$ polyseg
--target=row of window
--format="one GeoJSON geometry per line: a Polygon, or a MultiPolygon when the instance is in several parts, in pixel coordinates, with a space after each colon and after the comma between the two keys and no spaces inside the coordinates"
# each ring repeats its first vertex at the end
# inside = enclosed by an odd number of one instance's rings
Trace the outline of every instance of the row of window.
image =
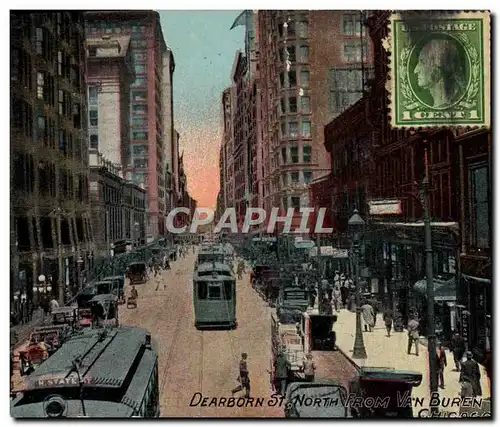
{"type": "Polygon", "coordinates": [[[361,62],[362,60],[366,61],[370,54],[368,41],[364,40],[363,42],[359,39],[353,39],[344,41],[343,46],[343,57],[345,62],[361,62]]]}
{"type": "Polygon", "coordinates": [[[74,175],[68,170],[59,168],[59,180],[56,179],[56,168],[55,164],[47,161],[41,162],[37,165],[38,177],[38,189],[35,188],[35,163],[32,155],[24,154],[14,154],[13,159],[12,178],[13,188],[26,194],[32,194],[36,192],[42,195],[56,197],[56,188],[58,188],[60,197],[66,199],[66,198],[73,199],[83,202],[85,193],[86,181],[84,175],[74,175]]]}
{"type": "Polygon", "coordinates": [[[280,86],[283,90],[283,88],[292,88],[298,86],[302,88],[309,88],[309,82],[310,74],[308,70],[301,70],[299,73],[299,80],[297,80],[297,69],[292,69],[292,70],[280,73],[280,86]]]}
{"type": "Polygon", "coordinates": [[[308,21],[301,21],[297,22],[293,21],[289,21],[284,23],[278,27],[279,34],[280,38],[286,37],[287,38],[297,37],[305,39],[308,38],[308,21]]]}
{"type": "MultiPolygon", "coordinates": [[[[290,114],[299,113],[298,109],[297,98],[296,96],[286,96],[281,98],[280,106],[281,110],[281,114],[285,114],[292,113],[290,114]]],[[[311,113],[310,97],[304,96],[300,96],[300,113],[307,114],[311,113]]]]}
{"type": "Polygon", "coordinates": [[[360,12],[348,14],[344,14],[342,17],[342,31],[344,35],[361,35],[363,24],[364,19],[362,15],[364,13],[360,11],[360,12]]]}
{"type": "Polygon", "coordinates": [[[312,171],[293,171],[291,172],[282,174],[282,185],[287,186],[290,184],[311,184],[313,176],[312,171]]]}
{"type": "Polygon", "coordinates": [[[291,63],[298,62],[303,63],[307,63],[309,60],[309,45],[300,45],[298,59],[297,56],[297,50],[295,45],[288,45],[284,48],[279,48],[279,55],[280,59],[286,63],[288,61],[291,63]]]}
{"type": "MultiPolygon", "coordinates": [[[[299,123],[295,121],[291,121],[287,122],[282,120],[281,125],[281,137],[284,138],[290,137],[291,138],[295,138],[299,136],[299,123]]],[[[311,137],[311,121],[302,121],[301,123],[300,134],[304,137],[311,137]]]]}
{"type": "Polygon", "coordinates": [[[54,120],[42,114],[36,116],[34,121],[32,108],[29,104],[22,100],[14,99],[12,105],[12,120],[11,124],[15,128],[21,129],[24,135],[37,141],[42,145],[50,148],[54,148],[58,147],[59,151],[66,156],[71,157],[75,154],[77,158],[81,158],[81,147],[77,139],[75,142],[71,133],[59,128],[54,120]]]}
{"type": "MultiPolygon", "coordinates": [[[[300,163],[299,154],[299,146],[294,145],[287,147],[282,147],[281,152],[282,164],[293,164],[300,163]]],[[[312,150],[310,145],[302,145],[302,163],[310,163],[312,159],[312,150]]]]}
{"type": "Polygon", "coordinates": [[[119,34],[126,33],[139,34],[143,34],[147,32],[147,26],[137,23],[135,24],[127,23],[127,25],[122,25],[118,23],[114,22],[109,22],[100,22],[92,23],[86,30],[91,34],[97,34],[102,32],[105,34],[119,34]]]}

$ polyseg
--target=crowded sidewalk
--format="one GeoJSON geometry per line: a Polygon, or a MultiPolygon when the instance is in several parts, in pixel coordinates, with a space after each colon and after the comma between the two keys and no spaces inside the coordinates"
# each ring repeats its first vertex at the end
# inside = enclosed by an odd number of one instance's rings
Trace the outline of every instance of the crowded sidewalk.
{"type": "MultiPolygon", "coordinates": [[[[423,337],[420,338],[419,356],[415,356],[415,350],[413,346],[411,355],[407,355],[408,334],[406,330],[402,332],[391,332],[391,336],[387,338],[387,333],[381,314],[378,314],[373,332],[362,332],[367,355],[367,359],[356,359],[352,361],[359,366],[374,367],[387,367],[402,370],[414,371],[422,373],[422,381],[419,387],[413,388],[412,397],[424,397],[424,406],[428,407],[429,401],[428,350],[423,337]]],[[[352,351],[354,344],[356,325],[356,313],[343,309],[337,313],[338,319],[334,326],[339,350],[352,360],[352,351]]],[[[447,365],[444,370],[444,389],[438,389],[440,397],[452,398],[460,395],[461,387],[459,381],[460,372],[456,372],[452,353],[446,349],[447,365]]],[[[482,398],[490,398],[490,391],[487,375],[483,367],[480,364],[481,378],[482,398]]],[[[447,412],[454,409],[446,408],[447,412]]],[[[414,413],[419,411],[414,408],[414,413]]]]}

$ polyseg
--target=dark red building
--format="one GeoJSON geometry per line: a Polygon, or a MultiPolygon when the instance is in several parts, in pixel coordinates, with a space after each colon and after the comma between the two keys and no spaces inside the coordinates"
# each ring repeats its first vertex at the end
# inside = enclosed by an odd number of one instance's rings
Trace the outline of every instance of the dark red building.
{"type": "MultiPolygon", "coordinates": [[[[467,293],[461,285],[464,276],[460,270],[460,261],[469,263],[471,270],[467,276],[478,277],[472,272],[483,271],[483,285],[491,274],[490,244],[489,207],[490,169],[482,169],[474,174],[468,170],[490,165],[488,132],[479,133],[467,128],[455,130],[429,128],[417,131],[392,129],[389,123],[388,94],[386,90],[388,54],[382,46],[382,40],[387,37],[389,12],[377,11],[366,21],[374,47],[374,78],[368,82],[369,89],[364,97],[325,127],[325,147],[331,157],[332,170],[329,177],[311,186],[311,193],[317,207],[323,206],[330,209],[334,246],[350,247],[350,241],[346,223],[356,207],[367,222],[367,229],[364,235],[364,254],[363,259],[369,291],[378,293],[388,306],[399,309],[406,315],[411,306],[420,312],[424,329],[426,300],[425,291],[425,264],[422,202],[420,198],[421,184],[425,174],[425,158],[427,153],[430,188],[430,213],[433,227],[434,275],[436,281],[437,313],[436,331],[445,338],[449,337],[452,329],[462,327],[461,311],[454,308],[462,302],[469,309],[476,303],[471,299],[478,281],[470,278],[467,293]],[[370,217],[367,201],[396,199],[401,201],[402,213],[396,216],[370,217]],[[478,220],[476,225],[468,220],[478,208],[477,200],[481,200],[481,211],[476,213],[478,220]],[[474,188],[473,179],[479,180],[482,189],[474,188]]],[[[487,318],[487,291],[477,293],[477,298],[483,298],[483,318],[487,318]]],[[[468,332],[463,329],[472,347],[477,339],[471,336],[480,332],[468,332]]],[[[470,328],[480,329],[479,319],[474,327],[470,315],[470,328]]]]}

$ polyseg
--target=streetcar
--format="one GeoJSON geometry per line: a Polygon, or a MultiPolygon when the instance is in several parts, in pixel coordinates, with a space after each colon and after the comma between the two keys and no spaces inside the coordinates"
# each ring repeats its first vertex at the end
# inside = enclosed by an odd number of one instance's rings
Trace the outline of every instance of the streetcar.
{"type": "Polygon", "coordinates": [[[236,282],[233,273],[228,265],[220,262],[213,262],[200,264],[195,273],[193,281],[193,296],[195,320],[195,326],[197,329],[208,328],[229,328],[234,329],[237,327],[236,312],[236,282]]]}
{"type": "Polygon", "coordinates": [[[211,245],[211,246],[202,247],[198,252],[197,258],[195,264],[195,271],[198,267],[198,266],[204,263],[214,263],[212,262],[221,263],[227,263],[228,259],[225,249],[220,246],[211,245]]]}
{"type": "Polygon", "coordinates": [[[84,329],[73,334],[56,352],[35,369],[33,373],[26,378],[24,389],[11,401],[11,416],[16,418],[157,418],[160,412],[158,373],[158,357],[152,343],[151,336],[145,329],[132,327],[122,327],[114,329],[84,329]]]}

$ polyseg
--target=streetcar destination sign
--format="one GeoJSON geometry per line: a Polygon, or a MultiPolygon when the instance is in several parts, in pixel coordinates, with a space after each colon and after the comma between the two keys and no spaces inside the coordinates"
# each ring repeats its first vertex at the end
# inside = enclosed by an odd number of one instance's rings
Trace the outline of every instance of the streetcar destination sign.
{"type": "MultiPolygon", "coordinates": [[[[55,376],[53,377],[45,377],[37,379],[33,381],[33,388],[45,388],[67,386],[78,386],[80,383],[78,377],[73,376],[69,377],[59,377],[55,376]]],[[[83,378],[83,382],[86,384],[90,384],[92,379],[87,378],[83,378]]]]}

